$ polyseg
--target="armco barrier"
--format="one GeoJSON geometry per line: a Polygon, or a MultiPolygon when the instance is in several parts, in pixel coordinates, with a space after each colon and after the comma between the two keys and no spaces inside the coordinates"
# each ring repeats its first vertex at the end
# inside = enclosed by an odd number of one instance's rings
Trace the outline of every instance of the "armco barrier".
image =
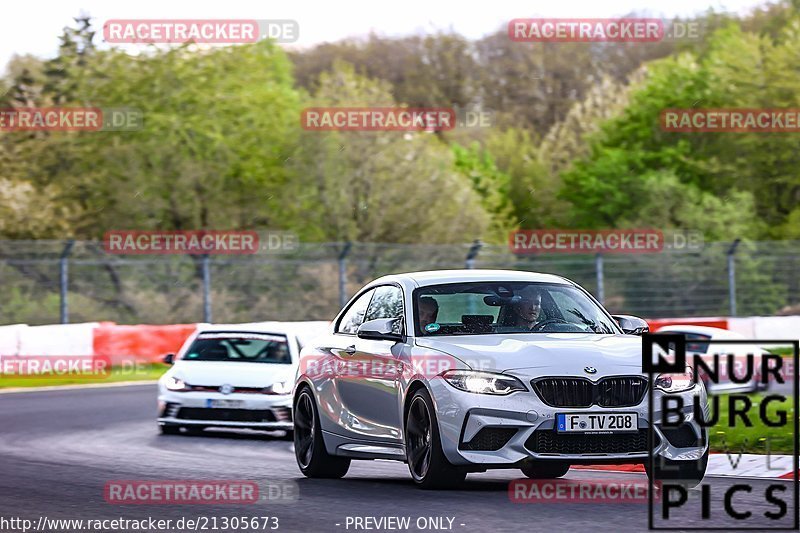
{"type": "Polygon", "coordinates": [[[743,335],[745,338],[754,338],[755,332],[755,321],[753,317],[745,317],[741,318],[732,318],[728,319],[728,329],[743,335]]]}
{"type": "Polygon", "coordinates": [[[776,317],[755,317],[752,319],[754,323],[753,337],[762,339],[771,338],[788,338],[798,339],[800,336],[800,316],[778,316],[776,317]]]}
{"type": "Polygon", "coordinates": [[[94,331],[94,355],[109,358],[113,364],[132,359],[144,362],[160,362],[163,355],[167,353],[176,353],[184,342],[196,329],[196,324],[181,324],[177,325],[108,325],[97,327],[94,331]]]}
{"type": "MultiPolygon", "coordinates": [[[[116,364],[133,359],[142,362],[159,362],[164,354],[177,352],[188,337],[195,331],[200,324],[157,325],[119,325],[109,322],[38,326],[30,326],[23,324],[0,326],[0,356],[93,355],[116,364]]],[[[717,327],[741,333],[747,338],[796,339],[800,336],[800,316],[754,317],[730,318],[721,317],[654,319],[648,321],[653,332],[667,325],[686,324],[717,327]]],[[[286,323],[275,323],[293,329],[301,338],[315,336],[327,330],[328,322],[290,322],[286,323]]]]}
{"type": "Polygon", "coordinates": [[[94,322],[86,323],[59,325],[29,326],[19,330],[19,345],[16,355],[29,356],[47,356],[51,355],[62,356],[66,355],[73,356],[93,356],[93,331],[102,323],[94,322]]]}
{"type": "Polygon", "coordinates": [[[722,317],[709,317],[705,318],[674,318],[652,319],[646,320],[650,326],[651,331],[655,332],[664,327],[674,325],[688,325],[714,327],[724,329],[729,329],[728,325],[729,319],[722,317]]]}
{"type": "Polygon", "coordinates": [[[741,317],[731,318],[719,317],[652,319],[648,321],[652,332],[669,325],[684,325],[707,326],[725,329],[738,333],[749,339],[782,339],[791,340],[800,339],[800,316],[771,316],[767,317],[741,317]]]}
{"type": "Polygon", "coordinates": [[[26,324],[16,324],[12,325],[0,326],[0,356],[5,355],[16,355],[19,353],[20,341],[20,336],[21,330],[28,327],[26,324]]]}

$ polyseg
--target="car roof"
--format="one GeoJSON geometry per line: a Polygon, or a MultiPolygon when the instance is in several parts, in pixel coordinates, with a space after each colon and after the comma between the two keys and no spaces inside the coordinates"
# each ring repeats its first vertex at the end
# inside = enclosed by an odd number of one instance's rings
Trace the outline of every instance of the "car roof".
{"type": "Polygon", "coordinates": [[[720,328],[707,326],[691,325],[674,325],[674,324],[659,328],[658,332],[667,331],[665,332],[675,331],[689,333],[694,333],[707,336],[713,339],[742,339],[746,337],[736,332],[720,328]]]}
{"type": "Polygon", "coordinates": [[[282,334],[290,338],[295,338],[301,347],[309,343],[313,338],[326,334],[331,326],[329,321],[305,321],[289,322],[267,321],[261,322],[230,324],[216,324],[202,323],[198,324],[194,335],[187,340],[187,344],[193,338],[203,332],[211,332],[216,331],[238,333],[282,334]]]}
{"type": "Polygon", "coordinates": [[[524,271],[480,269],[460,269],[458,270],[443,270],[412,272],[385,276],[374,281],[374,284],[392,281],[409,281],[419,286],[426,286],[447,283],[488,282],[496,281],[509,282],[542,282],[568,285],[572,283],[562,277],[556,275],[524,271]]]}
{"type": "Polygon", "coordinates": [[[207,332],[217,331],[232,332],[269,333],[284,334],[291,333],[282,324],[275,322],[256,322],[252,323],[226,324],[211,324],[203,323],[197,325],[197,332],[207,332]]]}
{"type": "Polygon", "coordinates": [[[317,328],[322,331],[328,327],[329,322],[323,321],[287,322],[267,321],[265,322],[239,323],[237,324],[216,324],[202,323],[197,325],[197,332],[215,331],[234,332],[267,333],[292,335],[293,336],[302,336],[302,334],[313,330],[317,328]]]}

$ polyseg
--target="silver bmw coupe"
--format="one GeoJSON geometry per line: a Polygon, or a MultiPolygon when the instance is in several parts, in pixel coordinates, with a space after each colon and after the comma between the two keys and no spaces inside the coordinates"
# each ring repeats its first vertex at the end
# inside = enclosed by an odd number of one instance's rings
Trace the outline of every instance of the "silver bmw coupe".
{"type": "MultiPolygon", "coordinates": [[[[311,342],[303,349],[293,393],[295,454],[302,473],[308,477],[337,478],[345,475],[353,459],[386,459],[406,462],[414,482],[422,488],[445,488],[459,484],[468,473],[498,468],[517,468],[530,478],[553,478],[565,475],[571,465],[605,463],[622,464],[645,463],[650,476],[699,482],[704,476],[708,455],[707,431],[690,414],[676,427],[654,426],[651,441],[647,376],[642,373],[642,340],[637,335],[648,331],[646,322],[633,316],[611,316],[594,297],[575,283],[555,275],[513,271],[457,270],[408,273],[382,277],[364,286],[336,316],[327,335],[311,342]],[[650,467],[649,449],[658,460],[650,467]]],[[[688,414],[695,400],[703,407],[707,404],[704,385],[687,373],[656,376],[653,382],[654,407],[659,408],[661,395],[681,395],[688,414]]]]}

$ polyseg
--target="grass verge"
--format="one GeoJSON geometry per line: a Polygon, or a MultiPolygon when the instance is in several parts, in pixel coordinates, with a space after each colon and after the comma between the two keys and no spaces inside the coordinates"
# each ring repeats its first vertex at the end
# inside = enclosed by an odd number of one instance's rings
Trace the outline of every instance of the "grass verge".
{"type": "MultiPolygon", "coordinates": [[[[709,429],[711,452],[723,452],[727,451],[733,454],[745,453],[772,454],[793,454],[793,433],[794,429],[792,421],[794,416],[793,397],[788,395],[784,401],[771,400],[765,410],[769,421],[779,422],[779,412],[786,412],[786,424],[779,427],[773,427],[766,425],[760,416],[760,407],[765,397],[775,393],[759,393],[748,395],[752,403],[752,407],[747,412],[752,427],[745,426],[740,417],[736,417],[735,426],[729,428],[729,395],[719,395],[720,417],[718,423],[709,429]]],[[[741,406],[742,402],[738,401],[737,405],[741,406]]],[[[715,410],[712,406],[712,417],[715,410]]]]}

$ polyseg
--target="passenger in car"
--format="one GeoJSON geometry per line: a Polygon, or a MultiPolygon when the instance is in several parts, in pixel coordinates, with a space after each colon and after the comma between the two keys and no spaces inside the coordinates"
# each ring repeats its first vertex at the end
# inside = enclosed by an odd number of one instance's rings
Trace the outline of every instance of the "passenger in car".
{"type": "Polygon", "coordinates": [[[438,314],[439,308],[438,302],[435,298],[427,296],[419,298],[419,323],[420,327],[424,332],[426,326],[436,322],[438,314]]]}
{"type": "Polygon", "coordinates": [[[288,347],[285,343],[277,343],[270,348],[267,358],[270,362],[286,364],[287,363],[291,363],[291,356],[288,347]]]}

